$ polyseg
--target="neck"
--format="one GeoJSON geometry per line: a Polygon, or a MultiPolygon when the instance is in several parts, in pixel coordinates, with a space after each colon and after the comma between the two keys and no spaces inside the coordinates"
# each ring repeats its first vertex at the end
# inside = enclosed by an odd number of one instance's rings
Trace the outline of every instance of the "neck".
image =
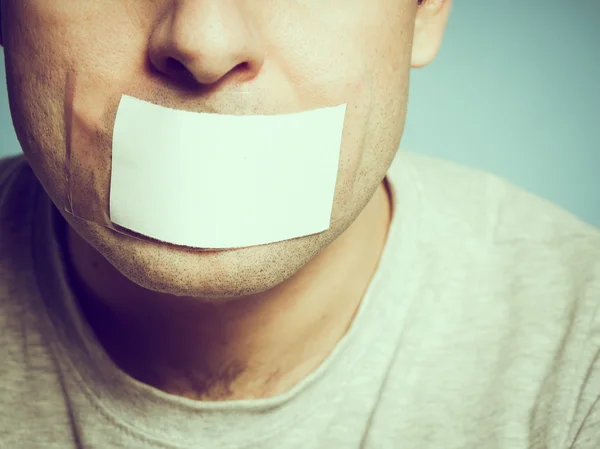
{"type": "Polygon", "coordinates": [[[349,228],[337,239],[293,276],[269,291],[216,305],[190,298],[177,297],[144,290],[128,280],[69,227],[67,239],[75,292],[84,314],[107,353],[123,371],[140,381],[169,393],[196,399],[211,400],[244,399],[273,396],[287,391],[314,370],[327,356],[346,332],[373,276],[384,248],[390,221],[391,209],[388,192],[383,182],[368,204],[349,228]],[[120,296],[116,301],[113,292],[105,286],[118,285],[120,296]]]}

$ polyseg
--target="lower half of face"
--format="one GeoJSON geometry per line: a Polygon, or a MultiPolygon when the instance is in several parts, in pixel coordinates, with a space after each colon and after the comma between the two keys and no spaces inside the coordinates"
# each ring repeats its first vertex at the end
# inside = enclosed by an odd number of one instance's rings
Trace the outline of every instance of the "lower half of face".
{"type": "Polygon", "coordinates": [[[351,226],[379,186],[398,148],[405,118],[412,34],[416,4],[408,0],[328,0],[310,3],[303,0],[249,0],[233,2],[182,0],[135,0],[83,2],[76,0],[49,2],[7,0],[2,6],[9,29],[3,29],[10,105],[17,134],[31,166],[58,209],[82,238],[126,277],[146,289],[178,295],[210,297],[230,297],[263,292],[288,279],[351,226]],[[97,222],[76,218],[65,212],[69,187],[65,175],[72,152],[89,156],[81,191],[74,193],[84,200],[89,195],[108,199],[106,190],[111,174],[112,133],[119,101],[123,93],[174,109],[241,115],[286,113],[342,104],[347,104],[334,200],[331,227],[324,232],[269,244],[221,251],[201,251],[125,236],[97,222]]]}

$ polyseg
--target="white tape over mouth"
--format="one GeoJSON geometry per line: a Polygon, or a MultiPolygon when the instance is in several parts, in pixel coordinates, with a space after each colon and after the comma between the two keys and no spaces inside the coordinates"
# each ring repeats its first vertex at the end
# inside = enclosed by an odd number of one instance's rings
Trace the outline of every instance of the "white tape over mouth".
{"type": "Polygon", "coordinates": [[[279,115],[253,115],[239,116],[191,112],[167,108],[128,96],[122,95],[114,126],[110,191],[110,220],[115,224],[131,231],[163,242],[197,248],[217,248],[222,249],[260,245],[314,234],[327,230],[330,226],[346,109],[345,105],[279,115]]]}

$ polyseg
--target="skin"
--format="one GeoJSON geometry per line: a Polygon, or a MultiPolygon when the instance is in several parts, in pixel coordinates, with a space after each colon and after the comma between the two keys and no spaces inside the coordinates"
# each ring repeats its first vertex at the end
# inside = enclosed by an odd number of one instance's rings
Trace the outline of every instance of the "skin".
{"type": "MultiPolygon", "coordinates": [[[[244,399],[271,396],[289,390],[324,360],[347,330],[374,273],[384,247],[392,212],[384,177],[398,147],[404,127],[410,69],[428,65],[438,52],[452,1],[429,0],[418,7],[416,0],[132,0],[83,2],[79,0],[2,0],[0,9],[10,106],[17,135],[32,169],[66,222],[66,247],[74,291],[86,317],[108,354],[128,374],[163,391],[200,400],[244,399]],[[69,145],[81,145],[96,155],[110,155],[110,137],[118,100],[123,93],[174,108],[235,114],[292,112],[343,103],[348,103],[331,227],[322,233],[267,245],[222,251],[203,251],[132,238],[66,213],[65,162],[69,145]],[[249,93],[241,95],[230,92],[241,89],[249,93]]],[[[71,169],[83,179],[74,193],[81,205],[81,217],[92,198],[109,180],[108,164],[91,161],[71,169]]]]}

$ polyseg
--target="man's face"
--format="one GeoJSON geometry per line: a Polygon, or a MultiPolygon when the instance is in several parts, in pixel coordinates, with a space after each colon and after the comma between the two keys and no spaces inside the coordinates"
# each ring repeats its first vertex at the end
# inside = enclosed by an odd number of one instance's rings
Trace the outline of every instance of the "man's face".
{"type": "MultiPolygon", "coordinates": [[[[3,32],[10,104],[18,137],[35,173],[72,227],[127,277],[142,286],[167,293],[210,297],[249,294],[264,291],[287,279],[345,231],[363,209],[382,180],[399,145],[405,118],[416,0],[34,0],[2,0],[3,32]],[[110,136],[120,96],[124,93],[171,108],[232,114],[293,112],[346,103],[347,107],[334,205],[337,221],[323,233],[261,246],[223,251],[203,252],[127,237],[101,225],[77,219],[64,212],[66,196],[65,164],[70,138],[66,121],[75,101],[86,112],[87,132],[93,136],[90,151],[110,151],[110,136]]],[[[98,167],[99,173],[108,173],[107,167],[98,167]]]]}

